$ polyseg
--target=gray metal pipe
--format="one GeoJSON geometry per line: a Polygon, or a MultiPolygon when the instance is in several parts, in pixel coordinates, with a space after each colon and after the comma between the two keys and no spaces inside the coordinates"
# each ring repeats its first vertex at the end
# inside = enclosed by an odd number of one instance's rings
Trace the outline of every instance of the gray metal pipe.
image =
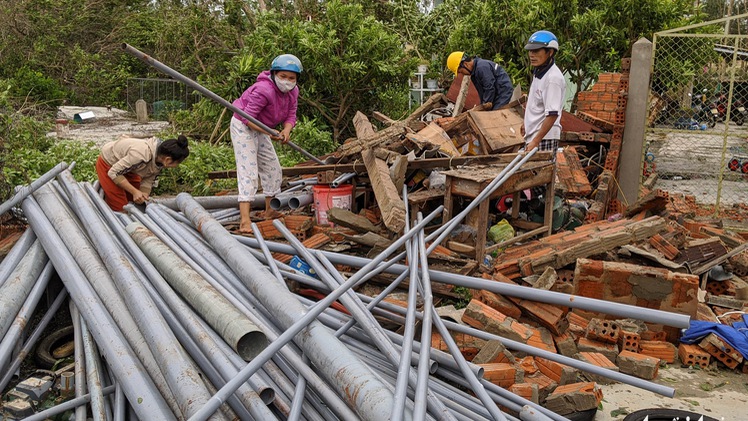
{"type": "Polygon", "coordinates": [[[45,267],[48,260],[43,248],[39,242],[35,241],[10,275],[7,280],[0,288],[0,308],[4,309],[0,313],[0,337],[4,337],[6,333],[15,319],[37,280],[45,267]]]}
{"type": "Polygon", "coordinates": [[[37,179],[28,185],[16,189],[16,191],[12,197],[0,205],[0,216],[21,202],[25,198],[34,192],[39,188],[51,180],[52,180],[61,172],[68,168],[68,164],[64,162],[61,162],[37,179]]]}
{"type": "MultiPolygon", "coordinates": [[[[367,311],[363,304],[351,288],[339,299],[357,320],[359,324],[373,339],[378,349],[383,352],[389,361],[396,365],[400,358],[398,351],[371,313],[367,311]]],[[[317,272],[318,276],[327,282],[331,289],[339,284],[346,282],[330,262],[321,254],[313,255],[284,227],[278,222],[275,228],[280,230],[302,256],[317,272]]],[[[427,403],[437,419],[442,420],[455,420],[439,399],[427,388],[423,400],[425,405],[427,403]]],[[[409,381],[414,387],[418,381],[414,370],[409,370],[409,381]]],[[[430,369],[430,359],[426,358],[425,362],[421,359],[419,363],[423,362],[427,377],[430,369]]],[[[411,414],[405,414],[405,418],[410,418],[411,414]]],[[[414,414],[415,419],[421,419],[414,414]]]]}
{"type": "Polygon", "coordinates": [[[267,344],[267,339],[264,333],[253,323],[232,305],[202,277],[174,253],[151,232],[139,223],[132,223],[126,227],[126,231],[159,271],[164,278],[221,336],[242,358],[248,361],[258,354],[267,344]]]}
{"type": "MultiPolygon", "coordinates": [[[[91,399],[90,393],[70,400],[42,411],[36,413],[24,419],[24,421],[43,421],[52,418],[69,410],[88,404],[91,399]]],[[[115,386],[114,385],[103,388],[102,393],[105,395],[109,395],[115,391],[115,386]]]]}
{"type": "MultiPolygon", "coordinates": [[[[69,308],[74,330],[74,347],[75,367],[74,371],[75,391],[75,396],[79,398],[87,394],[86,363],[84,354],[82,332],[80,324],[80,316],[73,301],[69,301],[69,308]]],[[[82,405],[75,408],[75,421],[87,421],[87,407],[82,405]]]]}
{"type": "MultiPolygon", "coordinates": [[[[73,178],[69,171],[62,172],[59,178],[71,195],[80,199],[72,201],[73,208],[81,221],[87,221],[83,225],[96,250],[101,257],[126,305],[146,340],[148,345],[180,407],[180,411],[186,417],[191,415],[209,399],[210,395],[199,373],[150,297],[143,287],[142,283],[133,267],[123,256],[123,251],[113,240],[111,235],[101,235],[110,231],[105,224],[81,187],[73,178]]],[[[215,421],[226,419],[216,416],[215,421]]]]}
{"type": "MultiPolygon", "coordinates": [[[[194,81],[190,79],[173,69],[145,54],[133,47],[123,42],[122,47],[125,51],[173,78],[182,82],[198,91],[204,96],[216,102],[225,108],[241,116],[251,122],[271,136],[277,136],[279,133],[251,116],[246,112],[194,81]]],[[[285,144],[303,155],[319,164],[324,164],[324,162],[304,149],[292,142],[287,140],[285,144]]]]}
{"type": "MultiPolygon", "coordinates": [[[[238,208],[239,199],[237,195],[227,195],[223,196],[197,196],[193,198],[206,209],[217,209],[238,208]]],[[[156,197],[151,198],[151,202],[156,203],[174,210],[179,210],[176,201],[176,197],[156,197]]],[[[257,208],[264,207],[265,197],[263,194],[258,194],[251,203],[252,209],[257,208]]]]}
{"type": "Polygon", "coordinates": [[[115,398],[113,416],[113,421],[125,421],[126,413],[126,398],[119,383],[115,383],[115,398]]]}
{"type": "MultiPolygon", "coordinates": [[[[430,343],[433,324],[433,314],[431,310],[433,307],[433,295],[425,289],[425,284],[430,281],[427,277],[429,273],[425,270],[428,257],[425,250],[422,246],[423,240],[423,230],[418,235],[418,240],[419,247],[417,256],[421,267],[425,269],[420,272],[420,277],[424,284],[421,290],[423,305],[423,315],[421,331],[421,343],[430,343]]],[[[426,409],[425,402],[429,374],[425,366],[430,356],[431,346],[421,348],[417,377],[417,385],[415,389],[415,403],[414,416],[418,419],[422,418],[425,414],[426,409]]]]}
{"type": "Polygon", "coordinates": [[[10,274],[16,267],[20,261],[27,252],[36,239],[35,235],[31,229],[26,229],[24,232],[0,263],[0,288],[4,283],[10,274]]]}
{"type": "Polygon", "coordinates": [[[32,315],[44,293],[51,277],[54,272],[54,268],[51,262],[47,261],[28,295],[24,298],[17,296],[18,300],[23,299],[22,305],[16,314],[14,319],[5,333],[0,345],[0,371],[1,373],[9,361],[15,348],[20,340],[25,329],[29,322],[32,315]]]}
{"type": "MultiPolygon", "coordinates": [[[[504,283],[453,273],[438,271],[430,269],[429,273],[432,280],[473,289],[482,289],[503,295],[521,298],[555,305],[581,309],[586,311],[609,314],[624,318],[631,318],[653,323],[682,328],[688,328],[690,321],[690,316],[634,306],[569,294],[504,283]]],[[[370,264],[373,260],[368,258],[331,252],[322,250],[323,254],[334,263],[361,268],[370,264]]],[[[271,251],[288,254],[295,254],[295,249],[289,245],[268,241],[267,245],[271,251]]],[[[399,275],[408,270],[407,266],[395,263],[384,271],[387,273],[399,275]]],[[[254,248],[258,247],[256,240],[250,237],[234,236],[237,241],[254,248]]]]}
{"type": "Polygon", "coordinates": [[[309,177],[311,178],[306,178],[299,180],[295,180],[287,182],[289,186],[303,185],[304,186],[314,185],[318,184],[318,178],[316,177],[309,177]]]}
{"type": "MultiPolygon", "coordinates": [[[[393,408],[391,417],[392,421],[401,421],[407,398],[407,390],[408,382],[407,373],[410,369],[410,362],[405,356],[412,354],[413,344],[413,340],[415,333],[415,316],[414,312],[417,305],[417,289],[416,291],[418,251],[415,247],[415,242],[411,240],[406,245],[410,267],[410,275],[408,293],[408,309],[404,326],[403,339],[401,350],[401,359],[397,371],[397,376],[395,386],[395,404],[393,408]]],[[[408,191],[404,186],[404,192],[408,191]]],[[[406,223],[406,229],[410,225],[406,223]]]]}
{"type": "MultiPolygon", "coordinates": [[[[203,339],[208,335],[205,330],[201,330],[203,323],[182,300],[178,298],[174,292],[130,237],[106,204],[96,193],[90,185],[83,185],[87,193],[113,230],[116,236],[137,262],[139,267],[144,271],[153,284],[143,283],[164,315],[180,341],[199,365],[210,381],[216,384],[223,384],[225,378],[230,378],[238,371],[222,352],[216,352],[217,348],[216,343],[207,339],[198,341],[202,348],[203,355],[196,344],[197,338],[203,339]],[[158,292],[152,291],[148,288],[157,288],[158,292]],[[172,310],[176,311],[180,315],[176,317],[172,310]],[[190,330],[188,334],[183,324],[190,330]],[[222,370],[221,375],[216,371],[222,370]],[[209,355],[209,359],[204,356],[209,355]]],[[[255,419],[270,420],[274,419],[274,415],[269,411],[261,397],[266,397],[266,393],[259,396],[245,385],[241,385],[236,394],[243,404],[255,419]]],[[[247,418],[243,416],[241,404],[236,403],[237,396],[233,396],[227,401],[242,420],[247,418]]],[[[116,408],[115,412],[123,411],[124,406],[116,408]]]]}
{"type": "MultiPolygon", "coordinates": [[[[295,333],[291,325],[298,324],[307,317],[312,318],[313,312],[305,312],[304,308],[283,285],[276,281],[265,267],[249,254],[242,250],[241,246],[187,194],[179,194],[177,200],[180,208],[184,214],[188,216],[195,226],[200,226],[203,234],[212,246],[219,252],[255,295],[287,330],[276,342],[286,335],[289,339],[304,329],[304,334],[296,336],[298,343],[320,371],[337,387],[341,396],[346,396],[364,419],[381,420],[389,413],[392,397],[372,376],[368,368],[349,352],[344,351],[338,340],[317,321],[298,326],[295,333]]],[[[238,386],[254,360],[238,376],[227,383],[194,418],[198,420],[204,419],[217,408],[224,394],[233,392],[235,382],[238,386]]],[[[269,358],[276,350],[270,351],[275,347],[269,346],[261,355],[267,353],[269,358]]]]}
{"type": "Polygon", "coordinates": [[[351,173],[345,173],[333,180],[331,184],[333,188],[337,188],[338,187],[352,178],[356,176],[355,172],[351,173]]]}
{"type": "MultiPolygon", "coordinates": [[[[24,213],[35,232],[42,233],[40,241],[79,310],[87,320],[95,320],[97,324],[91,325],[92,332],[97,342],[104,350],[107,355],[117,355],[109,362],[121,383],[126,394],[131,402],[138,402],[136,410],[143,418],[154,417],[167,421],[176,419],[163,396],[152,379],[145,375],[145,367],[138,359],[109,313],[105,310],[101,302],[91,298],[98,296],[87,280],[84,274],[58,233],[74,224],[57,219],[65,216],[58,209],[56,217],[58,224],[54,226],[31,196],[22,202],[24,213]]],[[[81,245],[76,245],[73,249],[82,249],[81,245]]]]}
{"type": "Polygon", "coordinates": [[[302,185],[296,185],[278,194],[270,200],[270,207],[275,210],[279,210],[288,206],[290,199],[295,195],[299,193],[297,192],[305,187],[302,185]]]}
{"type": "MultiPolygon", "coordinates": [[[[233,272],[213,249],[203,246],[202,241],[187,241],[192,234],[185,226],[171,224],[167,217],[162,219],[153,219],[166,225],[156,226],[150,219],[136,212],[135,214],[141,222],[151,223],[150,229],[155,231],[159,238],[174,243],[173,251],[183,254],[182,258],[186,261],[207,280],[214,286],[220,286],[223,295],[236,306],[241,309],[256,324],[265,332],[272,341],[276,340],[280,331],[269,321],[265,319],[262,311],[266,311],[252,295],[247,293],[246,288],[240,285],[240,280],[236,279],[236,289],[228,279],[236,276],[233,272]],[[225,277],[227,285],[213,284],[225,277]],[[262,310],[256,315],[248,311],[250,307],[256,310],[262,310]],[[240,302],[240,297],[248,301],[240,302]],[[230,290],[224,288],[229,286],[230,290]],[[205,271],[210,270],[211,274],[205,271]]],[[[301,372],[313,388],[325,398],[326,405],[330,407],[340,419],[353,419],[358,418],[343,401],[318,374],[306,364],[301,362],[301,358],[292,352],[289,346],[280,349],[280,354],[293,363],[294,367],[301,372]]],[[[149,207],[149,213],[154,212],[151,216],[155,217],[159,216],[159,206],[149,207]]]]}
{"type": "MultiPolygon", "coordinates": [[[[468,382],[473,391],[483,403],[493,419],[501,421],[506,421],[506,418],[486,392],[479,380],[471,371],[457,345],[433,306],[433,298],[428,270],[428,263],[424,235],[423,230],[419,235],[419,253],[421,268],[421,274],[420,281],[421,291],[424,297],[424,325],[426,322],[429,311],[432,316],[432,320],[441,336],[447,345],[450,352],[457,362],[461,372],[468,382]]],[[[427,343],[422,336],[422,343],[427,343]]],[[[430,331],[427,340],[431,339],[430,331]]],[[[427,348],[427,352],[430,351],[430,347],[422,347],[427,348]]]]}
{"type": "Polygon", "coordinates": [[[79,317],[85,362],[86,372],[86,382],[91,398],[90,404],[94,421],[107,421],[107,413],[102,390],[103,388],[100,375],[100,356],[98,350],[85,321],[82,317],[79,317]]]}
{"type": "Polygon", "coordinates": [[[294,210],[300,208],[309,204],[313,203],[313,193],[302,194],[296,195],[290,198],[288,202],[289,207],[294,210]]]}
{"type": "MultiPolygon", "coordinates": [[[[67,290],[63,289],[57,296],[35,328],[24,343],[21,349],[5,371],[5,373],[0,379],[0,390],[4,390],[23,361],[33,348],[40,337],[68,296],[67,290]]],[[[25,323],[28,319],[23,322],[25,323]]]]}

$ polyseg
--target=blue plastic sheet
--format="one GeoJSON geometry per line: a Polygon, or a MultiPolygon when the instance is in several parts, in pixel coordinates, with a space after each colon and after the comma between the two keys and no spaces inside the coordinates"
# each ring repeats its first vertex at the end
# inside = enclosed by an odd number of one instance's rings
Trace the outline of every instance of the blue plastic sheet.
{"type": "Polygon", "coordinates": [[[743,314],[740,322],[735,322],[732,326],[712,322],[702,321],[691,321],[689,328],[684,333],[680,340],[684,343],[689,344],[696,343],[712,332],[724,340],[732,347],[742,354],[746,358],[748,358],[748,315],[743,314]]]}

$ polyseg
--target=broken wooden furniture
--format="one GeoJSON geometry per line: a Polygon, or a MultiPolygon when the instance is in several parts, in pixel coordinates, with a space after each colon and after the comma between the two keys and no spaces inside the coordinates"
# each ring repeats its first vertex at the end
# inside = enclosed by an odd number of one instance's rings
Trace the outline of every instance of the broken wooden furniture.
{"type": "MultiPolygon", "coordinates": [[[[535,187],[546,187],[545,195],[552,198],[554,193],[553,181],[554,177],[554,163],[550,161],[531,161],[522,166],[518,171],[511,176],[486,200],[468,215],[465,223],[475,229],[476,233],[474,258],[481,263],[486,250],[486,233],[488,228],[489,206],[490,201],[508,194],[512,194],[535,187]]],[[[446,179],[444,221],[449,220],[454,214],[455,201],[462,199],[475,199],[505,167],[505,164],[477,167],[466,167],[445,171],[446,179]]],[[[542,232],[550,234],[552,227],[553,200],[547,200],[545,206],[543,228],[542,232]]],[[[514,207],[513,216],[518,213],[518,207],[514,207]]],[[[471,250],[464,249],[465,254],[471,250]]]]}

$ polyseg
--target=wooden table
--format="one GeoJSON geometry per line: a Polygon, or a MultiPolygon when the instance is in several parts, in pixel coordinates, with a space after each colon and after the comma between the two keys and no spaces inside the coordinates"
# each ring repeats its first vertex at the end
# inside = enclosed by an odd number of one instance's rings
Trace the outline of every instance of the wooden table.
{"type": "MultiPolygon", "coordinates": [[[[537,233],[550,234],[552,229],[552,220],[554,185],[554,176],[555,164],[551,161],[532,161],[526,163],[500,186],[489,198],[483,202],[467,216],[465,223],[477,231],[474,259],[482,263],[486,249],[486,235],[488,228],[489,200],[496,199],[508,194],[514,194],[514,203],[519,204],[519,195],[523,190],[535,187],[546,187],[545,197],[552,199],[546,200],[544,217],[543,230],[533,230],[537,233]]],[[[479,195],[504,168],[505,164],[486,166],[474,166],[445,171],[446,179],[446,188],[444,202],[444,222],[449,220],[462,209],[454,210],[454,203],[456,199],[461,198],[473,199],[479,195]]],[[[512,215],[515,219],[518,215],[519,206],[512,206],[512,215]]]]}

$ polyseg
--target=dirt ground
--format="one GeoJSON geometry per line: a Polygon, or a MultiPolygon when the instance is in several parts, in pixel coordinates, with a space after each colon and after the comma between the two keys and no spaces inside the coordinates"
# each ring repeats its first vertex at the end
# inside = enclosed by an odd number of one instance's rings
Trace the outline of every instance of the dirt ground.
{"type": "Polygon", "coordinates": [[[68,119],[70,123],[68,132],[61,137],[55,132],[49,134],[64,139],[78,140],[82,142],[92,142],[98,147],[124,134],[136,137],[149,137],[154,135],[168,127],[169,123],[165,121],[150,121],[146,123],[138,123],[132,114],[126,111],[114,108],[98,107],[85,107],[63,106],[60,110],[60,117],[68,119]],[[75,114],[91,110],[95,116],[95,120],[89,123],[73,124],[75,114]]]}
{"type": "Polygon", "coordinates": [[[676,390],[675,398],[668,398],[624,384],[619,383],[602,387],[603,395],[602,410],[598,410],[595,421],[607,421],[622,420],[626,413],[649,408],[666,408],[687,410],[726,421],[741,421],[748,420],[748,375],[733,372],[723,368],[712,371],[671,366],[660,370],[656,383],[672,387],[676,390]]]}

